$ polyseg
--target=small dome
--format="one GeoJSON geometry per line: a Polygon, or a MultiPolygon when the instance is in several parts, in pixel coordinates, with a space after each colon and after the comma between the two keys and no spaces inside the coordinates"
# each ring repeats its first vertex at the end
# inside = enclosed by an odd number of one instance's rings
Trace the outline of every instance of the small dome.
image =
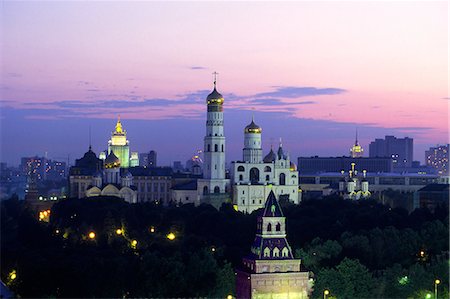
{"type": "Polygon", "coordinates": [[[112,150],[105,160],[105,167],[108,168],[115,168],[120,166],[120,159],[115,155],[113,151],[112,150]]]}
{"type": "Polygon", "coordinates": [[[207,104],[217,104],[222,105],[224,101],[224,99],[222,95],[217,91],[215,86],[214,85],[214,89],[207,97],[207,104]]]}
{"type": "Polygon", "coordinates": [[[93,159],[93,160],[97,159],[97,156],[96,155],[92,150],[91,146],[89,146],[89,150],[84,154],[83,158],[89,159],[93,159]]]}
{"type": "Polygon", "coordinates": [[[121,174],[122,179],[123,178],[132,178],[132,174],[128,171],[124,172],[121,174]]]}
{"type": "Polygon", "coordinates": [[[276,156],[274,152],[273,153],[273,149],[271,149],[269,153],[264,157],[263,162],[266,163],[270,163],[276,160],[276,156]]]}
{"type": "Polygon", "coordinates": [[[253,118],[252,121],[249,125],[248,124],[245,128],[244,132],[247,133],[261,134],[262,130],[262,128],[256,124],[255,125],[253,118]]]}
{"type": "Polygon", "coordinates": [[[291,161],[290,164],[290,171],[297,171],[297,167],[296,164],[291,161]]]}

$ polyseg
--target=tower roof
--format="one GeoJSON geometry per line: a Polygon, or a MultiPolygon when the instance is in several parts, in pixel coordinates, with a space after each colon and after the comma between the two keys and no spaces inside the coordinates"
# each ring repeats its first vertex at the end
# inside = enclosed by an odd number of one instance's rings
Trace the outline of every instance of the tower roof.
{"type": "Polygon", "coordinates": [[[213,104],[223,105],[224,100],[223,96],[217,91],[216,86],[216,80],[214,80],[214,88],[212,92],[207,96],[207,103],[208,105],[213,104]]]}
{"type": "Polygon", "coordinates": [[[277,152],[278,158],[279,159],[286,159],[286,155],[285,157],[284,152],[282,147],[281,138],[280,141],[279,147],[277,152]]]}
{"type": "Polygon", "coordinates": [[[120,165],[120,159],[115,155],[113,151],[111,151],[109,155],[106,157],[105,162],[105,167],[108,168],[112,168],[119,167],[120,165]]]}
{"type": "Polygon", "coordinates": [[[272,147],[270,151],[264,158],[263,161],[265,163],[270,163],[276,160],[276,155],[273,150],[272,147]]]}
{"type": "Polygon", "coordinates": [[[262,132],[262,128],[255,123],[253,118],[252,116],[252,120],[250,124],[245,127],[244,131],[245,133],[249,133],[260,134],[262,132]]]}
{"type": "Polygon", "coordinates": [[[273,191],[274,190],[271,190],[265,204],[264,211],[262,217],[284,217],[281,208],[277,199],[273,191]]]}

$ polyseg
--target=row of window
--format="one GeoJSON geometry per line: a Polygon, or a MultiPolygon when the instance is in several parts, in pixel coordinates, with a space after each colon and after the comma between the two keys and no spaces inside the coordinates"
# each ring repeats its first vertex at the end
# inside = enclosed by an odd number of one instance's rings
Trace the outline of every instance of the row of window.
{"type": "MultiPolygon", "coordinates": [[[[237,171],[239,172],[243,172],[245,171],[245,167],[243,166],[238,166],[237,171]]],[[[265,166],[264,171],[265,172],[271,172],[272,170],[270,166],[265,166]]],[[[251,168],[254,169],[258,169],[256,168],[251,168]]]]}
{"type": "MultiPolygon", "coordinates": [[[[214,144],[214,152],[219,152],[219,146],[218,144],[214,144]]],[[[207,152],[211,152],[211,144],[208,144],[207,147],[207,152]]],[[[224,152],[224,146],[222,143],[221,148],[221,152],[224,152]]]]}
{"type": "MultiPolygon", "coordinates": [[[[280,251],[278,247],[275,247],[272,251],[267,247],[266,247],[263,252],[264,252],[264,257],[280,257],[280,251]]],[[[281,251],[281,256],[284,257],[289,257],[289,251],[286,246],[281,251]]]]}

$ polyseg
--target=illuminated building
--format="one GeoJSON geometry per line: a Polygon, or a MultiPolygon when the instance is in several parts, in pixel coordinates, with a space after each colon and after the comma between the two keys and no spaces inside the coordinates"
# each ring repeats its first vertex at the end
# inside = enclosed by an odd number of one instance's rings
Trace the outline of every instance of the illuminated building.
{"type": "Polygon", "coordinates": [[[366,177],[366,170],[362,170],[362,177],[360,172],[355,169],[355,163],[351,163],[351,169],[346,176],[344,171],[342,171],[342,178],[339,183],[339,191],[343,196],[345,198],[356,200],[369,198],[371,196],[371,192],[369,190],[369,183],[366,177]]]}
{"type": "Polygon", "coordinates": [[[439,175],[446,176],[450,176],[449,169],[449,155],[450,145],[448,144],[446,145],[439,145],[435,147],[431,147],[430,149],[425,152],[425,161],[427,165],[436,169],[439,175]]]}
{"type": "Polygon", "coordinates": [[[293,252],[286,238],[286,220],[275,194],[271,191],[265,203],[261,216],[258,216],[256,236],[251,248],[251,252],[247,257],[243,258],[243,267],[236,270],[236,298],[308,298],[311,291],[309,279],[309,272],[302,270],[300,259],[295,259],[293,252]]]}
{"type": "Polygon", "coordinates": [[[385,139],[375,139],[375,141],[371,142],[369,146],[369,157],[388,157],[392,159],[394,168],[401,167],[411,167],[413,160],[413,139],[408,137],[402,138],[397,138],[393,136],[385,136],[385,139]]]}
{"type": "Polygon", "coordinates": [[[216,207],[220,207],[223,202],[229,200],[228,190],[229,186],[229,180],[225,176],[225,145],[224,124],[223,111],[224,97],[216,90],[216,80],[214,80],[214,89],[206,98],[207,105],[206,136],[204,138],[204,152],[203,178],[198,180],[198,195],[200,202],[211,204],[216,207]]]}
{"type": "Polygon", "coordinates": [[[278,197],[283,198],[297,204],[300,202],[301,198],[298,187],[298,172],[295,164],[291,162],[289,156],[284,153],[281,141],[276,154],[272,148],[269,153],[262,159],[262,153],[261,140],[262,128],[257,125],[252,117],[251,123],[244,130],[244,138],[243,161],[236,161],[232,162],[231,173],[233,200],[239,211],[250,213],[255,210],[264,207],[265,201],[270,192],[274,192],[278,197]]]}
{"type": "Polygon", "coordinates": [[[350,156],[353,158],[359,158],[363,156],[363,148],[359,145],[358,138],[358,134],[356,130],[356,134],[355,143],[350,150],[350,156]]]}
{"type": "Polygon", "coordinates": [[[108,142],[108,155],[113,151],[115,155],[119,158],[120,162],[121,168],[126,168],[140,165],[139,164],[139,159],[137,153],[133,153],[132,162],[134,166],[130,165],[130,159],[129,142],[126,138],[126,132],[123,128],[119,117],[115,127],[115,129],[112,133],[111,139],[108,142]]]}

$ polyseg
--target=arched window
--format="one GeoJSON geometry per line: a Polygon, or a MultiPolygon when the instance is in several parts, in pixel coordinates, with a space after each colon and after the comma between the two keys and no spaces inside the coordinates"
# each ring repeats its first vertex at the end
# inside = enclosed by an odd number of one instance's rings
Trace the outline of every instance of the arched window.
{"type": "Polygon", "coordinates": [[[239,180],[242,181],[243,179],[243,175],[241,175],[243,174],[239,175],[239,180]]]}
{"type": "Polygon", "coordinates": [[[214,146],[215,152],[218,152],[218,146],[216,143],[214,146]]]}
{"type": "Polygon", "coordinates": [[[208,194],[208,187],[206,186],[204,186],[203,191],[204,196],[205,195],[208,194]]]}
{"type": "Polygon", "coordinates": [[[250,169],[250,180],[252,184],[260,182],[259,181],[259,169],[254,167],[255,168],[250,169]]]}
{"type": "Polygon", "coordinates": [[[209,143],[207,146],[207,152],[210,152],[211,151],[211,147],[209,143]]]}
{"type": "Polygon", "coordinates": [[[220,193],[220,190],[219,186],[215,186],[214,191],[214,193],[220,193]]]}
{"type": "Polygon", "coordinates": [[[276,247],[273,249],[273,257],[279,257],[280,250],[276,247]]]}
{"type": "Polygon", "coordinates": [[[281,185],[285,185],[286,178],[284,173],[281,173],[279,176],[279,184],[281,185]]]}
{"type": "Polygon", "coordinates": [[[271,167],[269,166],[265,166],[264,171],[265,172],[271,172],[271,167]]]}
{"type": "Polygon", "coordinates": [[[243,172],[244,170],[245,172],[245,168],[243,166],[239,166],[237,169],[237,171],[243,172]]]}
{"type": "Polygon", "coordinates": [[[272,231],[272,226],[270,222],[267,226],[267,231],[270,232],[272,231]]]}
{"type": "Polygon", "coordinates": [[[288,247],[284,247],[282,250],[282,257],[288,257],[289,253],[288,249],[286,248],[288,247]]]}
{"type": "Polygon", "coordinates": [[[267,246],[264,250],[264,257],[270,257],[270,250],[267,246]]]}
{"type": "Polygon", "coordinates": [[[221,147],[221,151],[224,152],[224,145],[222,143],[221,147]]]}
{"type": "Polygon", "coordinates": [[[282,224],[278,223],[276,225],[276,231],[281,231],[281,225],[282,224]]]}
{"type": "Polygon", "coordinates": [[[266,175],[266,181],[269,181],[270,180],[270,176],[268,175],[266,175]]]}

